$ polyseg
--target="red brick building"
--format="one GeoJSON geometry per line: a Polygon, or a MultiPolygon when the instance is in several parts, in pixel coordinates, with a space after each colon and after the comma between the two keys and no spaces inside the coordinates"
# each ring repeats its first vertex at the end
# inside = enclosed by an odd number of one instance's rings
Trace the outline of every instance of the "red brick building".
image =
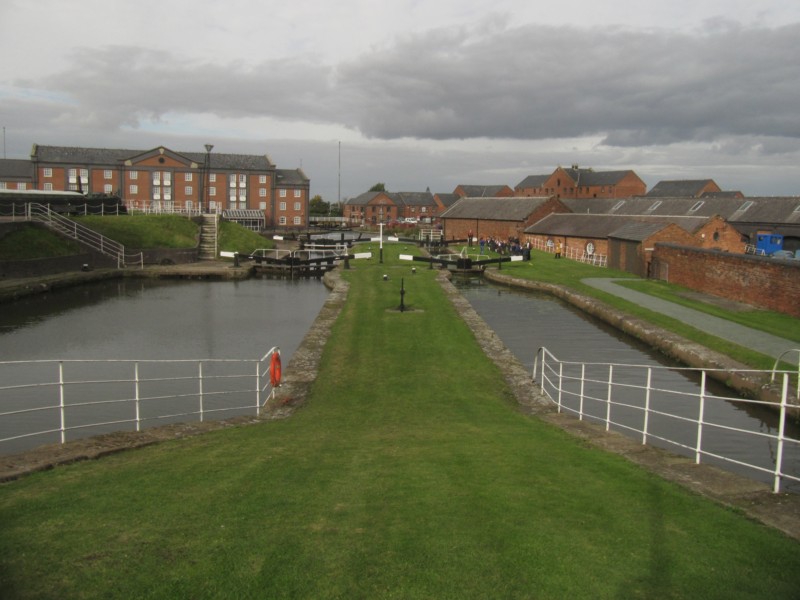
{"type": "Polygon", "coordinates": [[[554,196],[558,198],[588,199],[593,198],[626,198],[631,196],[644,195],[646,191],[646,184],[633,170],[615,171],[595,171],[591,169],[579,168],[577,164],[569,168],[558,167],[551,175],[547,176],[542,175],[530,176],[516,186],[514,192],[518,196],[554,196]]]}
{"type": "Polygon", "coordinates": [[[511,238],[522,239],[525,228],[555,212],[568,212],[567,208],[555,198],[462,198],[440,216],[445,240],[456,239],[466,239],[471,232],[475,239],[492,238],[505,241],[511,238]]]}
{"type": "Polygon", "coordinates": [[[31,188],[46,191],[75,191],[87,194],[103,194],[119,196],[129,210],[195,213],[233,211],[257,211],[263,215],[266,226],[273,227],[307,226],[310,181],[301,170],[278,170],[267,155],[250,155],[215,153],[209,149],[205,152],[177,152],[162,146],[147,151],[34,145],[31,154],[31,188]]]}

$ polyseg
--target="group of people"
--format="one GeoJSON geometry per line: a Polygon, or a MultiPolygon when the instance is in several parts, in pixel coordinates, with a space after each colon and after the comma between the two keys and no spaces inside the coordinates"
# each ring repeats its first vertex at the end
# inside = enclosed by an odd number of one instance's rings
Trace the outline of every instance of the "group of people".
{"type": "Polygon", "coordinates": [[[490,250],[501,255],[523,255],[530,252],[531,245],[529,241],[522,245],[518,238],[510,238],[507,240],[502,240],[490,237],[486,238],[481,237],[479,241],[480,251],[482,255],[486,250],[490,250]]]}

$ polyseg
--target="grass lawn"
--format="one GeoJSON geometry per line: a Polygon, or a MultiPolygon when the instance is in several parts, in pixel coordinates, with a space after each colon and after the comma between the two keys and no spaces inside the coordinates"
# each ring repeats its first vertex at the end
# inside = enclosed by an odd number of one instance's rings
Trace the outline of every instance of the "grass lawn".
{"type": "Polygon", "coordinates": [[[435,272],[396,261],[399,246],[385,247],[385,264],[359,260],[343,276],[351,282],[349,298],[331,334],[309,401],[290,419],[214,432],[40,473],[0,486],[0,596],[12,598],[696,598],[796,598],[800,576],[800,545],[795,541],[643,471],[622,458],[586,447],[581,441],[518,411],[495,365],[487,360],[435,281],[435,272]],[[398,313],[400,278],[405,282],[407,313],[398,313]]]}
{"type": "Polygon", "coordinates": [[[746,347],[710,335],[673,318],[660,314],[618,297],[601,291],[582,283],[581,279],[596,277],[625,278],[630,280],[619,284],[632,287],[638,291],[659,297],[756,329],[791,340],[800,342],[800,320],[785,314],[761,310],[739,311],[726,310],[707,303],[685,297],[686,288],[654,280],[644,280],[625,272],[596,267],[566,259],[554,260],[552,254],[533,250],[531,262],[511,263],[503,266],[503,273],[511,276],[561,285],[589,297],[593,297],[628,314],[641,318],[653,324],[728,356],[755,369],[771,370],[776,359],[753,351],[746,347]]]}
{"type": "Polygon", "coordinates": [[[21,260],[69,256],[78,254],[83,250],[79,243],[70,240],[66,240],[60,236],[44,228],[28,226],[10,232],[0,239],[0,260],[21,260]]]}

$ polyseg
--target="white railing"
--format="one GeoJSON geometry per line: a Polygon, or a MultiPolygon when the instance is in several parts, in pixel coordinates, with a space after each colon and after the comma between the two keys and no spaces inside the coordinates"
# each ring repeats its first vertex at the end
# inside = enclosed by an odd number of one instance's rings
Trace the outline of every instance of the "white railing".
{"type": "Polygon", "coordinates": [[[0,454],[21,451],[44,443],[61,442],[121,430],[141,431],[143,427],[196,419],[203,421],[237,413],[252,412],[257,415],[274,394],[274,361],[280,361],[280,349],[274,346],[260,359],[106,360],[64,360],[0,361],[0,454]]]}
{"type": "MultiPolygon", "coordinates": [[[[46,207],[56,212],[73,215],[81,215],[118,216],[126,213],[124,206],[117,202],[110,201],[107,203],[101,202],[74,204],[65,205],[64,203],[52,204],[39,202],[38,204],[46,207]]],[[[10,217],[12,221],[21,220],[29,220],[28,202],[18,202],[0,206],[0,217],[10,217]]]]}
{"type": "MultiPolygon", "coordinates": [[[[789,372],[781,372],[780,401],[772,402],[717,395],[709,391],[712,370],[718,376],[722,370],[664,367],[625,364],[561,361],[545,348],[538,348],[531,377],[560,411],[604,424],[607,431],[613,428],[641,439],[642,444],[653,443],[693,457],[696,463],[712,459],[734,470],[744,472],[770,482],[775,493],[779,493],[783,482],[800,482],[800,442],[798,432],[791,436],[787,434],[787,413],[799,408],[789,402],[789,372]],[[758,419],[746,417],[748,412],[758,412],[758,419]]],[[[769,371],[736,371],[740,376],[770,375],[769,371]]]]}
{"type": "MultiPolygon", "coordinates": [[[[588,254],[587,252],[576,247],[567,247],[562,250],[562,256],[569,259],[600,267],[607,267],[608,256],[596,253],[588,254]]],[[[538,239],[532,239],[530,242],[532,248],[549,253],[555,253],[556,248],[554,244],[538,239]]]]}
{"type": "Polygon", "coordinates": [[[71,219],[65,217],[52,210],[49,206],[33,203],[27,203],[27,220],[42,223],[50,229],[75,240],[107,256],[114,258],[117,262],[117,267],[121,268],[131,263],[137,263],[143,268],[143,253],[131,254],[126,254],[124,245],[101,234],[71,219]]]}

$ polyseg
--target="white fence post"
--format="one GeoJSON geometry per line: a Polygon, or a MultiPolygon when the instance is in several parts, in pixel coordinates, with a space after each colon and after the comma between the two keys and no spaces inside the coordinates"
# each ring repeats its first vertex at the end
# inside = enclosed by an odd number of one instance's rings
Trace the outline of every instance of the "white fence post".
{"type": "Polygon", "coordinates": [[[261,405],[260,398],[261,386],[260,379],[261,372],[260,365],[260,361],[256,360],[255,363],[256,371],[255,375],[256,391],[256,416],[260,415],[260,409],[261,405]]]}
{"type": "Polygon", "coordinates": [[[643,446],[647,443],[647,439],[649,420],[651,388],[652,372],[652,368],[648,367],[647,373],[644,419],[643,423],[642,442],[643,446]]]}
{"type": "Polygon", "coordinates": [[[563,377],[563,361],[559,361],[559,372],[558,395],[558,412],[561,413],[562,403],[563,377]]]}
{"type": "Polygon", "coordinates": [[[702,453],[702,438],[704,419],[704,413],[706,390],[706,372],[704,369],[701,373],[701,385],[699,401],[699,408],[697,436],[695,455],[695,463],[700,465],[702,453]]]}
{"type": "Polygon", "coordinates": [[[605,431],[609,431],[610,427],[611,405],[612,401],[613,373],[613,365],[609,365],[608,385],[607,396],[606,424],[605,431]]]}
{"type": "Polygon", "coordinates": [[[64,384],[63,365],[63,361],[59,361],[59,395],[60,417],[60,431],[61,443],[64,444],[66,440],[65,431],[66,430],[65,423],[65,395],[64,384]]]}
{"type": "Polygon", "coordinates": [[[788,373],[784,373],[783,378],[779,427],[777,442],[778,443],[775,462],[774,486],[773,487],[774,493],[780,493],[782,466],[782,459],[785,435],[785,425],[788,400],[788,389],[789,377],[788,373]]]}
{"type": "Polygon", "coordinates": [[[200,419],[201,423],[204,419],[203,396],[203,372],[202,363],[200,360],[198,363],[199,395],[199,409],[200,419]]]}
{"type": "Polygon", "coordinates": [[[581,363],[581,379],[580,392],[579,415],[579,420],[583,420],[583,415],[585,392],[585,363],[581,363]]]}
{"type": "Polygon", "coordinates": [[[137,432],[141,431],[141,424],[140,401],[139,369],[139,364],[137,360],[134,364],[135,394],[135,402],[136,424],[136,430],[137,432]]]}

